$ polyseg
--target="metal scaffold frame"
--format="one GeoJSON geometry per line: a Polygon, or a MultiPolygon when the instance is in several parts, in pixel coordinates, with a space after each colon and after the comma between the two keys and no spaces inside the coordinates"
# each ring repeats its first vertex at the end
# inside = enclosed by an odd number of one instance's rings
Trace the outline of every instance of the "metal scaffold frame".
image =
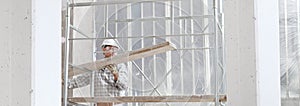
{"type": "MultiPolygon", "coordinates": [[[[65,41],[63,53],[63,84],[64,82],[63,91],[63,106],[67,106],[68,101],[77,102],[88,102],[92,103],[91,105],[96,102],[105,102],[109,103],[114,102],[126,103],[131,102],[162,102],[169,106],[169,102],[214,102],[216,106],[225,105],[222,103],[226,102],[226,95],[220,93],[220,80],[224,79],[224,42],[222,6],[222,0],[213,0],[212,5],[213,14],[209,14],[208,10],[203,11],[204,15],[194,15],[193,1],[197,0],[190,0],[190,8],[188,12],[181,10],[181,0],[108,0],[93,2],[85,2],[75,3],[74,0],[71,1],[67,0],[67,6],[64,18],[64,32],[63,37],[65,37],[65,41]],[[145,39],[151,38],[153,40],[152,44],[155,45],[157,44],[156,38],[163,38],[171,42],[171,37],[180,37],[179,45],[181,46],[175,50],[179,51],[180,60],[177,64],[181,66],[179,69],[181,78],[180,80],[181,93],[184,93],[183,68],[184,61],[182,57],[187,53],[184,51],[191,51],[192,63],[196,62],[195,55],[195,51],[200,50],[204,51],[204,59],[206,79],[205,86],[207,87],[204,91],[208,93],[214,92],[214,95],[196,95],[196,84],[199,79],[196,79],[196,74],[197,72],[195,64],[191,64],[192,70],[192,86],[193,94],[190,99],[185,100],[186,96],[164,96],[158,89],[166,79],[167,84],[171,84],[166,87],[170,90],[170,94],[172,94],[172,75],[171,71],[175,67],[171,66],[172,61],[171,52],[165,52],[167,65],[163,81],[158,81],[156,77],[157,66],[155,65],[158,61],[156,60],[157,56],[153,55],[154,60],[153,70],[155,79],[153,82],[145,73],[145,60],[141,59],[142,64],[140,68],[135,61],[128,62],[129,73],[132,78],[132,67],[137,67],[138,71],[142,76],[142,87],[144,90],[144,82],[149,83],[153,90],[150,94],[151,96],[127,96],[123,98],[121,97],[101,97],[103,101],[96,97],[84,98],[76,98],[68,97],[69,90],[67,85],[69,77],[75,74],[70,75],[69,67],[78,67],[69,62],[72,54],[69,50],[73,48],[72,41],[85,41],[92,40],[94,45],[96,45],[96,40],[103,39],[108,39],[112,38],[117,39],[128,39],[128,45],[127,50],[123,47],[121,47],[121,51],[132,51],[131,44],[133,43],[131,40],[136,38],[141,39],[141,47],[144,48],[145,39]],[[73,25],[71,21],[74,15],[71,11],[78,7],[97,6],[100,5],[105,6],[104,14],[105,20],[103,27],[104,31],[104,37],[90,37],[95,35],[95,30],[93,35],[87,34],[79,28],[73,25]],[[155,10],[152,11],[152,17],[144,17],[143,7],[144,3],[152,3],[152,9],[155,9],[155,2],[164,3],[165,5],[165,16],[161,17],[155,17],[155,10]],[[109,19],[108,12],[108,5],[115,5],[115,13],[118,14],[118,4],[127,4],[126,10],[128,11],[126,19],[118,19],[116,15],[113,19],[109,19]],[[111,31],[110,33],[108,24],[115,24],[115,33],[118,34],[118,23],[127,23],[128,36],[112,36],[111,31]],[[136,19],[132,18],[131,5],[134,3],[141,3],[141,17],[136,19]],[[155,33],[157,29],[155,26],[155,21],[165,21],[165,34],[160,34],[159,36],[155,33]],[[131,31],[133,22],[141,22],[141,35],[134,35],[131,31]],[[146,35],[144,31],[144,22],[152,22],[152,35],[146,35]],[[195,47],[194,45],[196,37],[203,37],[203,47],[195,47]],[[194,31],[195,26],[202,24],[201,33],[194,31]],[[179,33],[175,33],[175,24],[177,20],[180,27],[179,33]],[[82,38],[72,36],[72,30],[83,36],[82,38]],[[204,21],[200,23],[194,20],[200,18],[204,20],[204,21]],[[175,9],[179,10],[179,16],[175,16],[175,9]],[[187,48],[186,44],[187,42],[191,42],[192,46],[187,48]],[[212,82],[212,76],[215,76],[215,82],[212,82]],[[164,100],[157,100],[157,98],[164,98],[164,100]],[[191,39],[185,37],[190,35],[191,39]],[[213,69],[215,73],[211,73],[213,69]],[[219,77],[221,73],[222,78],[219,77]],[[157,95],[154,96],[155,92],[157,95]],[[211,57],[212,55],[216,57],[211,57]]],[[[208,5],[209,0],[203,0],[204,4],[208,5]]],[[[94,54],[101,53],[94,48],[94,54]]],[[[129,85],[132,85],[132,79],[130,79],[129,85]]],[[[97,57],[93,55],[93,62],[97,57]]],[[[91,95],[93,94],[93,90],[91,87],[91,95]]],[[[143,103],[137,105],[145,105],[143,103]]]]}

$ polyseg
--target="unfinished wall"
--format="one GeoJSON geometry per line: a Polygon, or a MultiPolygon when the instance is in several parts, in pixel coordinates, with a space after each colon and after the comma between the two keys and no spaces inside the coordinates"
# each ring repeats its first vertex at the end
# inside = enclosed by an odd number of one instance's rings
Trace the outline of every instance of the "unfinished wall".
{"type": "Polygon", "coordinates": [[[255,61],[255,31],[254,18],[253,20],[254,14],[254,2],[251,0],[247,0],[247,2],[243,2],[238,0],[229,0],[224,2],[225,25],[225,32],[226,38],[225,36],[226,48],[226,62],[227,66],[226,67],[228,71],[227,77],[227,81],[228,105],[231,106],[256,106],[257,101],[256,94],[257,90],[256,87],[257,85],[256,80],[257,74],[255,71],[256,64],[255,61]]]}
{"type": "Polygon", "coordinates": [[[0,106],[57,106],[61,104],[60,87],[61,82],[60,63],[60,45],[61,43],[60,38],[61,22],[60,18],[61,6],[59,0],[52,0],[47,2],[40,0],[5,0],[1,2],[0,11],[0,36],[1,34],[0,43],[0,50],[1,48],[0,57],[0,106]]]}
{"type": "Polygon", "coordinates": [[[227,83],[227,90],[228,106],[278,106],[280,105],[279,84],[280,86],[279,77],[279,47],[278,13],[278,0],[246,0],[242,1],[238,0],[225,0],[224,3],[225,25],[226,59],[227,83]]]}
{"type": "Polygon", "coordinates": [[[32,95],[33,102],[30,106],[57,106],[61,105],[61,64],[61,5],[61,0],[52,0],[48,1],[40,0],[32,0],[33,4],[32,14],[33,18],[32,23],[32,52],[33,50],[32,57],[32,67],[33,65],[32,74],[32,85],[33,83],[32,89],[33,97],[32,95]]]}
{"type": "Polygon", "coordinates": [[[0,25],[0,36],[1,34],[0,42],[0,46],[1,50],[0,55],[0,86],[1,84],[0,91],[0,104],[3,106],[29,106],[31,103],[31,71],[32,67],[31,60],[32,56],[31,35],[31,6],[32,0],[2,0],[0,8],[0,18],[1,16],[0,25]]]}

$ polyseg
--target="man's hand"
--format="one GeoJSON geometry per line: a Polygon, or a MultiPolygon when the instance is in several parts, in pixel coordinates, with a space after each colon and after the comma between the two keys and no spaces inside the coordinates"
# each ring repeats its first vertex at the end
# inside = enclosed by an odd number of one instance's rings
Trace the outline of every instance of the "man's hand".
{"type": "Polygon", "coordinates": [[[116,64],[109,64],[111,65],[107,65],[106,68],[111,71],[112,74],[117,74],[118,73],[117,66],[116,64]]]}
{"type": "Polygon", "coordinates": [[[117,81],[118,79],[118,74],[117,65],[115,64],[109,64],[111,65],[107,65],[106,67],[109,71],[110,70],[114,77],[114,81],[117,81]]]}

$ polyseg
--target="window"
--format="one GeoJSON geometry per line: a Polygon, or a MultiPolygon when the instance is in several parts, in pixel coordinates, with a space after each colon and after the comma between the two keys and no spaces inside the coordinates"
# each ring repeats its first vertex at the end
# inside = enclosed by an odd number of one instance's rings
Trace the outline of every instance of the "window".
{"type": "MultiPolygon", "coordinates": [[[[71,59],[70,64],[74,66],[89,62],[92,62],[103,58],[100,45],[105,38],[117,38],[120,48],[119,54],[133,50],[146,47],[168,41],[176,45],[177,49],[169,52],[159,54],[136,60],[127,62],[129,80],[128,85],[127,96],[162,96],[183,95],[187,96],[198,95],[218,95],[225,94],[225,71],[223,70],[224,58],[224,44],[222,11],[221,0],[217,1],[216,15],[214,12],[214,5],[212,0],[190,0],[186,1],[160,0],[152,0],[154,1],[145,0],[137,1],[133,0],[115,1],[106,1],[98,0],[97,2],[87,3],[83,1],[71,3],[71,20],[70,24],[71,28],[70,39],[71,49],[70,53],[71,59]]],[[[93,85],[82,88],[74,89],[72,94],[68,95],[82,97],[93,96],[93,85]]],[[[148,105],[155,104],[168,105],[170,104],[179,105],[183,103],[146,103],[148,105]]],[[[215,103],[190,103],[184,102],[183,104],[195,105],[204,104],[209,105],[215,103]]],[[[131,106],[139,106],[145,103],[127,103],[131,106]]]]}

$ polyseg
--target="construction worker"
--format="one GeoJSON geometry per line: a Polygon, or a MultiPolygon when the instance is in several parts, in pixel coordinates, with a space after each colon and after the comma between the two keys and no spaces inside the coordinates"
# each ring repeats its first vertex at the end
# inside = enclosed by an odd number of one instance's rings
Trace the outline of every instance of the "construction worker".
{"type": "MultiPolygon", "coordinates": [[[[95,97],[108,96],[123,96],[125,95],[125,91],[127,88],[127,69],[126,64],[123,63],[119,64],[113,64],[109,65],[104,68],[99,70],[95,70],[94,77],[94,95],[95,97]]],[[[109,58],[118,54],[115,52],[118,51],[119,47],[116,39],[105,39],[101,45],[102,50],[105,58],[109,58]]],[[[69,80],[68,83],[68,87],[71,88],[76,88],[85,86],[89,84],[92,77],[91,78],[92,73],[88,73],[81,75],[69,80]]],[[[98,103],[97,106],[111,106],[114,104],[112,103],[98,103]]]]}

